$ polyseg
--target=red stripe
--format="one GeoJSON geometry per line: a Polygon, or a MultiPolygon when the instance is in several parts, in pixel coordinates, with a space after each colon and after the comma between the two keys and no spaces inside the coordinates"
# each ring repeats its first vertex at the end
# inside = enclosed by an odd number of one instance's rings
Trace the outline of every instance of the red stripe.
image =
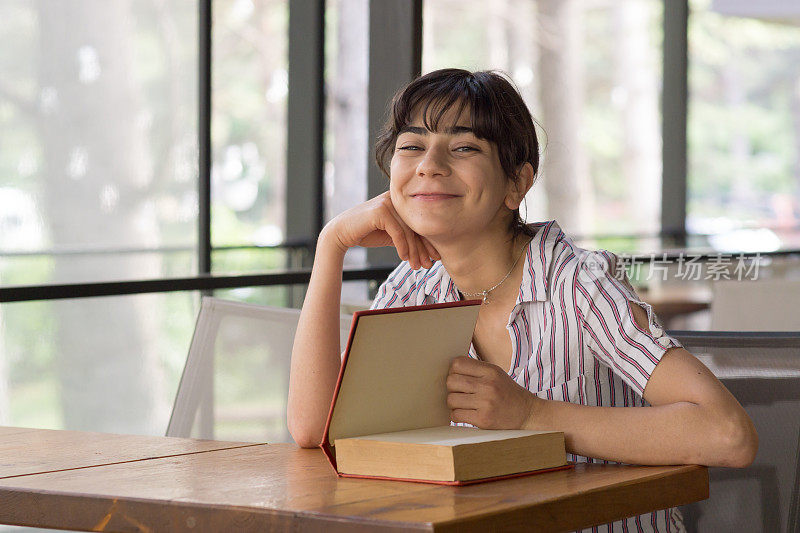
{"type": "Polygon", "coordinates": [[[603,406],[602,386],[599,379],[600,377],[600,362],[596,359],[593,360],[594,371],[593,372],[595,388],[595,392],[598,406],[603,406]]]}
{"type": "Polygon", "coordinates": [[[640,515],[635,517],[635,523],[637,527],[637,533],[644,533],[642,527],[640,517],[640,515]]]}
{"type": "Polygon", "coordinates": [[[574,253],[570,252],[568,256],[562,261],[555,275],[551,279],[551,285],[557,282],[565,267],[571,259],[575,257],[574,253]]]}
{"type": "MultiPolygon", "coordinates": [[[[639,371],[645,379],[645,381],[649,378],[649,374],[633,359],[629,357],[613,343],[613,338],[608,327],[603,318],[601,313],[592,300],[582,287],[578,284],[578,289],[583,293],[605,333],[608,339],[614,347],[616,353],[624,360],[639,371]]],[[[613,366],[630,378],[633,382],[639,384],[638,380],[635,380],[617,364],[615,363],[614,358],[610,356],[603,346],[601,348],[609,357],[609,365],[613,366]]],[[[587,322],[584,322],[584,327],[589,330],[597,343],[600,344],[599,340],[589,326],[587,322]]]]}
{"type": "MultiPolygon", "coordinates": [[[[523,322],[523,326],[525,334],[526,344],[526,352],[530,354],[532,343],[531,336],[530,323],[525,312],[524,307],[518,316],[520,317],[523,322]]],[[[529,356],[526,359],[523,377],[523,381],[526,389],[530,390],[529,356]]]]}
{"type": "MultiPolygon", "coordinates": [[[[605,349],[602,345],[599,339],[591,328],[585,321],[583,324],[584,328],[595,342],[595,343],[605,355],[608,361],[604,361],[608,366],[612,366],[627,377],[633,383],[640,386],[643,390],[643,386],[626,371],[618,365],[614,364],[613,358],[605,349]]],[[[592,349],[592,353],[597,354],[592,349]]]]}
{"type": "Polygon", "coordinates": [[[555,349],[555,340],[556,342],[555,333],[555,310],[553,304],[548,304],[550,315],[550,387],[552,388],[556,386],[556,374],[555,370],[557,369],[555,349]]]}
{"type": "Polygon", "coordinates": [[[541,264],[541,274],[543,288],[547,288],[544,285],[544,281],[547,271],[547,267],[545,255],[545,246],[546,240],[551,228],[555,221],[550,221],[544,228],[542,237],[539,244],[539,248],[541,264]]]}
{"type": "Polygon", "coordinates": [[[562,282],[559,288],[559,299],[561,306],[562,326],[564,337],[564,346],[565,352],[564,356],[565,380],[568,381],[571,379],[570,358],[569,327],[566,315],[566,306],[564,298],[564,283],[562,282]]]}
{"type": "Polygon", "coordinates": [[[609,367],[608,372],[610,395],[610,401],[612,406],[616,406],[615,395],[615,385],[614,380],[615,376],[612,370],[609,367]]]}
{"type": "Polygon", "coordinates": [[[537,391],[541,391],[543,388],[543,364],[542,360],[541,355],[543,344],[542,325],[540,325],[539,330],[539,338],[536,355],[535,359],[538,377],[537,385],[538,385],[537,391]]]}
{"type": "MultiPolygon", "coordinates": [[[[573,302],[573,309],[578,320],[576,331],[577,335],[578,355],[578,373],[580,377],[585,375],[584,363],[585,355],[584,351],[583,332],[582,324],[585,322],[581,312],[577,303],[576,290],[576,284],[577,276],[575,276],[573,280],[572,292],[573,302]]],[[[579,388],[579,398],[582,405],[586,405],[587,402],[582,388],[579,388]]]]}
{"type": "MultiPolygon", "coordinates": [[[[398,284],[394,287],[395,291],[388,303],[384,307],[390,307],[398,297],[398,291],[397,293],[398,286],[403,286],[410,275],[413,271],[407,263],[404,263],[408,270],[406,272],[403,277],[398,284]]],[[[410,295],[410,290],[413,290],[414,286],[413,286],[406,295],[406,299],[403,301],[406,301],[409,293],[410,295]]]]}
{"type": "MultiPolygon", "coordinates": [[[[644,355],[654,363],[659,362],[646,347],[632,338],[625,332],[621,317],[616,306],[616,302],[611,296],[602,286],[599,280],[595,280],[594,284],[598,289],[611,308],[613,314],[617,322],[618,330],[623,338],[625,340],[633,347],[638,348],[642,353],[644,355]]],[[[635,321],[629,308],[627,308],[627,302],[626,304],[627,311],[631,321],[635,324],[635,321]]],[[[649,378],[649,374],[647,374],[647,378],[649,378]]]]}
{"type": "Polygon", "coordinates": [[[514,336],[514,346],[512,346],[513,353],[513,357],[511,367],[512,375],[514,370],[518,367],[520,358],[520,351],[521,339],[518,325],[517,325],[515,321],[512,325],[512,332],[514,336]]]}

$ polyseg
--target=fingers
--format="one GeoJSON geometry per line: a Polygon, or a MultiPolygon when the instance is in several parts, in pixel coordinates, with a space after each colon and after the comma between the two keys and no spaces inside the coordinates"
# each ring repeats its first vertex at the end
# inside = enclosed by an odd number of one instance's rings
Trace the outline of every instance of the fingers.
{"type": "Polygon", "coordinates": [[[420,266],[419,254],[416,240],[414,237],[414,233],[405,223],[393,209],[390,209],[390,215],[394,218],[396,223],[402,228],[402,232],[403,246],[408,250],[407,255],[404,259],[408,261],[414,271],[420,266]]]}
{"type": "Polygon", "coordinates": [[[419,237],[425,247],[427,251],[429,257],[433,260],[440,260],[441,257],[435,247],[431,244],[429,240],[424,237],[419,237]]]}
{"type": "Polygon", "coordinates": [[[417,234],[407,225],[396,211],[390,201],[385,204],[391,215],[402,229],[405,239],[405,244],[408,250],[408,256],[400,259],[406,259],[415,271],[422,266],[429,268],[433,265],[422,237],[417,234]]]}
{"type": "Polygon", "coordinates": [[[458,423],[467,423],[475,425],[477,415],[477,411],[473,409],[451,409],[450,414],[451,421],[458,423]]]}
{"type": "Polygon", "coordinates": [[[478,382],[478,378],[467,376],[462,374],[450,373],[446,379],[446,385],[448,392],[455,393],[476,393],[478,382]]]}
{"type": "Polygon", "coordinates": [[[482,361],[477,360],[467,356],[460,356],[453,359],[450,364],[449,374],[459,374],[481,378],[490,376],[499,369],[496,365],[482,361]]]}
{"type": "Polygon", "coordinates": [[[452,392],[447,395],[446,404],[451,410],[458,409],[463,409],[476,410],[480,407],[478,402],[477,395],[465,393],[452,392]]]}
{"type": "Polygon", "coordinates": [[[392,242],[401,260],[409,260],[410,252],[405,232],[401,224],[392,216],[390,215],[382,221],[384,226],[382,229],[388,233],[392,240],[392,242]]]}

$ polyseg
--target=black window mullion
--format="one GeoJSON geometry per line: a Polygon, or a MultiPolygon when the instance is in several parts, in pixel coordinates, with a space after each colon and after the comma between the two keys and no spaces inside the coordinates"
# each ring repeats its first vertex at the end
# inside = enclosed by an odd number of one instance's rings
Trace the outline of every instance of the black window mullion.
{"type": "Polygon", "coordinates": [[[199,0],[198,5],[198,160],[198,271],[200,275],[211,273],[211,258],[211,172],[211,79],[212,15],[212,0],[199,0]]]}

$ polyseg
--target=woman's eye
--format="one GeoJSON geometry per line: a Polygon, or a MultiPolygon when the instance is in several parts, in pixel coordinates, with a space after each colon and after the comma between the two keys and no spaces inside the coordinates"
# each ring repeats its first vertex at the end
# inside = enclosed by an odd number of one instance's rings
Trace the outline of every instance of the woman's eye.
{"type": "Polygon", "coordinates": [[[422,148],[418,146],[411,145],[407,145],[407,146],[398,147],[397,150],[421,150],[422,148]]]}
{"type": "Polygon", "coordinates": [[[464,152],[469,151],[479,151],[475,148],[470,146],[463,146],[455,148],[456,151],[460,151],[464,152]]]}

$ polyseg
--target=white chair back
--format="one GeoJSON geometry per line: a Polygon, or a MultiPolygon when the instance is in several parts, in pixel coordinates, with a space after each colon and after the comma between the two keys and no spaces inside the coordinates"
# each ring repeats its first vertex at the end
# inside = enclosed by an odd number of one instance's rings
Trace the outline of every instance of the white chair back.
{"type": "MultiPolygon", "coordinates": [[[[203,297],[188,355],[176,396],[166,436],[249,441],[291,441],[286,427],[285,414],[291,351],[300,311],[296,309],[263,306],[203,297]]],[[[342,314],[340,324],[340,345],[346,344],[352,318],[342,314]]]]}

